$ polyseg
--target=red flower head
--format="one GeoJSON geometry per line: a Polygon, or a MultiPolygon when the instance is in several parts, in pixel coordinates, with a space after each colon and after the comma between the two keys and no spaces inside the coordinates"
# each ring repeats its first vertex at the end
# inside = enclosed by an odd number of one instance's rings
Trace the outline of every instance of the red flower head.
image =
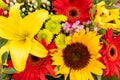
{"type": "Polygon", "coordinates": [[[118,3],[120,3],[120,0],[118,0],[118,3]]]}
{"type": "MultiPolygon", "coordinates": [[[[49,54],[47,57],[43,58],[39,58],[32,55],[29,55],[26,66],[25,70],[22,72],[13,74],[12,77],[14,80],[46,80],[45,75],[46,74],[51,74],[55,79],[56,76],[53,70],[54,66],[51,65],[51,57],[49,54]]],[[[45,40],[40,41],[42,42],[42,43],[48,51],[54,48],[55,48],[55,44],[54,43],[47,45],[45,41],[45,40]]],[[[13,67],[12,62],[13,61],[9,61],[9,63],[8,61],[9,67],[13,67]]],[[[50,55],[50,52],[49,53],[50,55]]]]}
{"type": "Polygon", "coordinates": [[[84,22],[88,21],[90,19],[90,15],[89,11],[92,6],[92,0],[55,0],[53,4],[52,3],[53,7],[53,11],[54,9],[57,13],[58,14],[62,14],[68,17],[68,22],[73,23],[74,23],[74,22],[79,20],[81,23],[84,22]]]}
{"type": "Polygon", "coordinates": [[[106,65],[106,69],[104,71],[104,76],[107,76],[108,78],[114,75],[115,73],[116,77],[119,77],[120,79],[120,74],[119,70],[120,64],[120,34],[115,37],[112,36],[112,29],[108,29],[105,35],[104,36],[105,41],[106,39],[106,44],[103,44],[103,46],[101,50],[100,51],[101,55],[102,53],[102,57],[100,59],[101,62],[104,63],[105,67],[106,65]]]}

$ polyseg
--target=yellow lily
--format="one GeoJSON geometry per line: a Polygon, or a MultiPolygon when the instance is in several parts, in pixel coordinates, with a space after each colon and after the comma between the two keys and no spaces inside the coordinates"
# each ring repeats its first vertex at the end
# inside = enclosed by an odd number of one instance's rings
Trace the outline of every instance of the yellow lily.
{"type": "MultiPolygon", "coordinates": [[[[26,65],[26,61],[30,52],[31,56],[32,55],[43,58],[47,56],[48,52],[43,46],[43,45],[39,43],[39,42],[34,39],[34,35],[39,31],[42,26],[44,21],[48,18],[48,11],[47,11],[43,9],[37,11],[30,14],[24,18],[22,19],[20,15],[20,9],[19,11],[20,5],[21,4],[17,4],[15,5],[10,8],[9,16],[10,17],[6,18],[2,16],[0,16],[0,36],[3,38],[8,39],[8,41],[6,45],[1,48],[0,52],[4,52],[6,51],[3,49],[7,48],[6,52],[7,51],[10,51],[10,55],[15,69],[18,71],[22,71],[24,70],[26,65]]],[[[2,54],[4,53],[0,53],[2,54]]]]}
{"type": "Polygon", "coordinates": [[[119,17],[120,19],[119,13],[119,9],[108,9],[105,7],[105,3],[106,2],[102,1],[101,2],[97,4],[97,13],[95,17],[94,22],[99,26],[97,27],[102,28],[109,29],[107,28],[118,29],[116,30],[120,29],[120,22],[119,17]]]}

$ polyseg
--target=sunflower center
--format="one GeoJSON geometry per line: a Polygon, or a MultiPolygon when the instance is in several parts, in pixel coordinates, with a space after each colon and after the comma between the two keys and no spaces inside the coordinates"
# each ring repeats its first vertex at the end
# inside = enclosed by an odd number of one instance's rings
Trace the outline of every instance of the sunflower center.
{"type": "Polygon", "coordinates": [[[83,68],[88,65],[90,57],[90,56],[89,52],[86,46],[80,43],[72,43],[71,45],[67,45],[67,46],[63,51],[63,58],[65,65],[71,68],[72,69],[78,70],[83,68]]]}
{"type": "Polygon", "coordinates": [[[80,12],[78,8],[76,7],[69,7],[66,11],[66,15],[70,21],[74,21],[79,19],[80,17],[80,12]]]}
{"type": "Polygon", "coordinates": [[[40,58],[32,55],[30,55],[29,54],[28,59],[29,64],[33,66],[42,65],[44,61],[44,58],[40,58]]]}
{"type": "Polygon", "coordinates": [[[118,55],[117,50],[117,48],[113,45],[111,45],[109,49],[109,59],[113,61],[114,60],[116,59],[118,55]]]}

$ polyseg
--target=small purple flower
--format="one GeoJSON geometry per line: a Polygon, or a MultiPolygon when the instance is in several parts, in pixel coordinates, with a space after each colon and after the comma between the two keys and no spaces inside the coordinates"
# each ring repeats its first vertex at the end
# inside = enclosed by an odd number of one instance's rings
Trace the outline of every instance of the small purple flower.
{"type": "Polygon", "coordinates": [[[116,7],[120,8],[120,4],[119,2],[116,6],[116,7]]]}
{"type": "Polygon", "coordinates": [[[66,22],[62,24],[63,30],[67,33],[71,32],[70,31],[70,27],[71,25],[67,22],[66,22]]]}

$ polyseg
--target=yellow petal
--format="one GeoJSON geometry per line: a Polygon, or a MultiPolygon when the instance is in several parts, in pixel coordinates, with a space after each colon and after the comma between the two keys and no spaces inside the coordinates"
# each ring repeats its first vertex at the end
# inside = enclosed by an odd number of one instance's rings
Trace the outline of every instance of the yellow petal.
{"type": "Polygon", "coordinates": [[[48,52],[43,45],[34,39],[32,39],[32,43],[30,53],[31,54],[35,56],[43,58],[47,56],[48,52]]]}
{"type": "Polygon", "coordinates": [[[24,18],[23,19],[20,23],[20,25],[18,27],[19,33],[22,35],[24,35],[26,32],[30,38],[34,38],[32,37],[39,31],[42,26],[44,21],[48,18],[48,11],[42,9],[40,10],[39,10],[30,14],[24,18]]]}
{"type": "MultiPolygon", "coordinates": [[[[17,4],[17,3],[10,8],[9,16],[10,20],[12,20],[16,23],[14,24],[18,25],[21,19],[22,19],[20,13],[20,5],[22,4],[17,4]]],[[[16,26],[16,27],[17,27],[18,26],[16,26]]]]}
{"type": "Polygon", "coordinates": [[[60,73],[65,74],[69,74],[70,68],[69,68],[63,64],[63,65],[60,66],[60,73]]]}
{"type": "Polygon", "coordinates": [[[74,33],[72,37],[72,42],[75,43],[79,41],[78,37],[78,33],[74,33]]]}
{"type": "Polygon", "coordinates": [[[72,69],[70,72],[70,80],[76,80],[75,73],[74,69],[73,71],[72,69]]]}
{"type": "Polygon", "coordinates": [[[64,80],[66,80],[68,76],[68,74],[64,74],[64,80]]]}
{"type": "Polygon", "coordinates": [[[69,36],[65,38],[65,43],[67,44],[71,44],[72,42],[71,37],[69,36]]]}
{"type": "Polygon", "coordinates": [[[93,73],[98,75],[102,75],[103,71],[101,68],[94,66],[90,61],[89,64],[87,67],[88,70],[93,73]]]}
{"type": "Polygon", "coordinates": [[[104,69],[106,68],[105,65],[103,65],[100,61],[92,59],[91,60],[92,65],[93,65],[99,68],[104,69]]]}
{"type": "Polygon", "coordinates": [[[89,80],[94,80],[93,76],[92,75],[89,71],[89,69],[88,71],[86,67],[84,70],[85,70],[89,80]]]}
{"type": "Polygon", "coordinates": [[[81,42],[83,37],[85,34],[85,30],[83,28],[79,33],[79,42],[81,42]]]}
{"type": "Polygon", "coordinates": [[[29,39],[21,41],[11,41],[10,46],[10,54],[14,67],[17,71],[23,71],[25,69],[26,63],[29,53],[31,47],[31,43],[29,39]]]}
{"type": "Polygon", "coordinates": [[[18,32],[17,31],[17,27],[14,22],[14,21],[11,20],[2,16],[0,16],[0,36],[3,38],[11,40],[12,39],[19,39],[17,34],[18,32]]]}
{"type": "Polygon", "coordinates": [[[76,70],[75,73],[76,80],[82,80],[82,79],[81,75],[83,73],[79,70],[76,70]]]}
{"type": "Polygon", "coordinates": [[[63,64],[63,57],[61,56],[55,56],[51,58],[53,59],[51,60],[55,61],[51,64],[54,65],[59,65],[63,64]]]}

